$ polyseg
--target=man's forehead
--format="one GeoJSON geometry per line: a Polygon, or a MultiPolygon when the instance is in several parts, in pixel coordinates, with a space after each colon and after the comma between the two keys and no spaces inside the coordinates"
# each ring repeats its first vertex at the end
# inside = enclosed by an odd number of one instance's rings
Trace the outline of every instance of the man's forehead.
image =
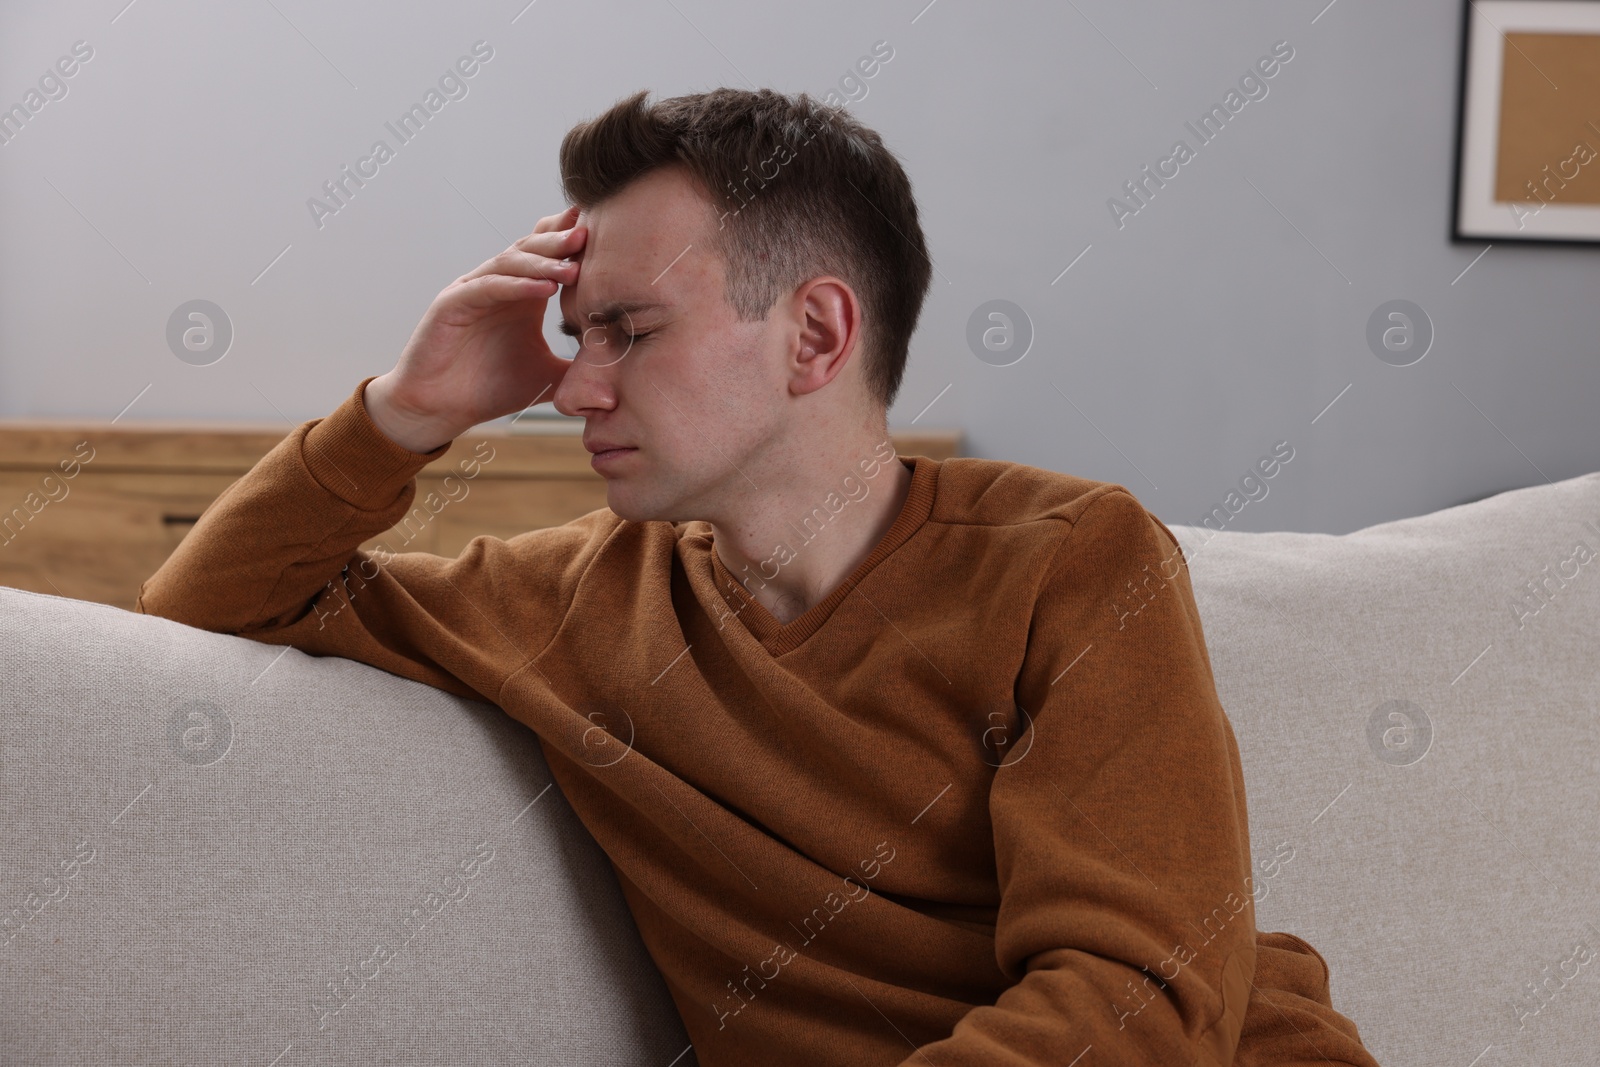
{"type": "Polygon", "coordinates": [[[586,253],[576,257],[580,263],[577,284],[562,286],[559,303],[562,314],[562,332],[573,334],[570,324],[580,322],[585,326],[629,321],[632,316],[676,310],[679,304],[676,282],[683,278],[670,278],[641,258],[620,257],[591,260],[586,253]]]}
{"type": "Polygon", "coordinates": [[[698,199],[687,199],[674,186],[642,181],[599,205],[581,211],[574,224],[588,229],[585,244],[578,254],[584,260],[601,260],[606,269],[616,269],[618,260],[661,260],[652,275],[690,246],[701,243],[704,227],[704,206],[698,199]]]}
{"type": "Polygon", "coordinates": [[[583,249],[574,257],[580,264],[577,285],[562,287],[560,300],[564,327],[580,320],[585,326],[626,320],[631,316],[679,309],[702,276],[706,267],[699,241],[682,239],[679,228],[661,224],[660,219],[623,213],[601,212],[598,219],[581,212],[577,224],[590,227],[583,249]]]}
{"type": "Polygon", "coordinates": [[[682,168],[666,167],[642,176],[602,202],[581,209],[575,223],[588,229],[584,245],[574,257],[580,264],[576,286],[563,286],[559,302],[563,315],[563,333],[603,323],[626,322],[632,316],[664,310],[681,311],[699,304],[706,293],[720,290],[722,271],[720,260],[708,241],[712,220],[706,203],[682,168]]]}

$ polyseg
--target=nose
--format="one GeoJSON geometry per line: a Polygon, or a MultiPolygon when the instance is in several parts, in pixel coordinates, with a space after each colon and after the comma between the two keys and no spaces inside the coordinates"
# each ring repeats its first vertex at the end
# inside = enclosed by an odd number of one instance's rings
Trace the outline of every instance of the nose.
{"type": "Polygon", "coordinates": [[[580,417],[615,408],[617,401],[614,379],[615,364],[609,357],[611,346],[605,343],[603,331],[597,331],[580,339],[580,346],[551,398],[552,405],[563,415],[580,417]]]}

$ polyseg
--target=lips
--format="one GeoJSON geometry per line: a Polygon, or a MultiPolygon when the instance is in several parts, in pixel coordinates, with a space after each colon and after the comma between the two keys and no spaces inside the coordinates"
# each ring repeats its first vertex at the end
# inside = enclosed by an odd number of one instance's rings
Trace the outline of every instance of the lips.
{"type": "Polygon", "coordinates": [[[605,442],[596,442],[585,446],[593,453],[591,457],[591,466],[597,470],[609,470],[616,463],[626,458],[634,452],[638,451],[637,447],[613,445],[605,442]]]}

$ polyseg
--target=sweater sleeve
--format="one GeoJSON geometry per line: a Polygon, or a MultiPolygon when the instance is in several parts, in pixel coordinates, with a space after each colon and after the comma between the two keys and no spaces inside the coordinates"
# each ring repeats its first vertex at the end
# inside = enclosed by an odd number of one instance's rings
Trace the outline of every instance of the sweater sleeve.
{"type": "Polygon", "coordinates": [[[494,702],[505,680],[539,653],[555,632],[575,586],[583,558],[603,541],[616,519],[603,508],[565,526],[521,534],[508,541],[486,536],[474,537],[458,558],[359,546],[405,520],[413,529],[471,491],[471,481],[494,456],[491,444],[457,463],[438,493],[415,505],[417,472],[450,450],[452,442],[428,453],[413,453],[388,438],[369,417],[363,396],[369,376],[328,417],[303,423],[215,499],[163,565],[142,584],[135,610],[204,629],[292,647],[313,655],[346,657],[467,698],[494,702]]]}
{"type": "Polygon", "coordinates": [[[1245,1017],[1234,1067],[1381,1067],[1365,1046],[1355,1023],[1333,1008],[1329,966],[1315,947],[1292,933],[1257,931],[1258,956],[1253,995],[1245,1017]]]}
{"type": "Polygon", "coordinates": [[[902,1067],[1043,1067],[1047,1064],[1161,1064],[1224,1067],[1234,1061],[1257,958],[1242,766],[1230,726],[1218,700],[1183,557],[1170,536],[1130,493],[1118,485],[1092,501],[1065,535],[1039,588],[1022,671],[1017,680],[1018,732],[993,779],[990,804],[1001,898],[996,927],[996,961],[1014,986],[960,1018],[949,1037],[918,1049],[902,1067]]]}

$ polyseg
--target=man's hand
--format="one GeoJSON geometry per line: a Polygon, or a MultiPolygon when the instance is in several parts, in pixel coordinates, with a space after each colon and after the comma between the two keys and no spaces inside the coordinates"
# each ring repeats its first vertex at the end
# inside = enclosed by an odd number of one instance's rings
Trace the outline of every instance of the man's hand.
{"type": "Polygon", "coordinates": [[[588,228],[575,225],[579,209],[575,206],[539,220],[532,233],[446,287],[433,301],[411,337],[395,368],[369,382],[362,396],[370,418],[392,440],[413,452],[431,452],[477,424],[550,400],[571,362],[554,354],[543,334],[547,299],[577,280],[578,264],[559,261],[580,251],[586,241],[588,228]]]}

